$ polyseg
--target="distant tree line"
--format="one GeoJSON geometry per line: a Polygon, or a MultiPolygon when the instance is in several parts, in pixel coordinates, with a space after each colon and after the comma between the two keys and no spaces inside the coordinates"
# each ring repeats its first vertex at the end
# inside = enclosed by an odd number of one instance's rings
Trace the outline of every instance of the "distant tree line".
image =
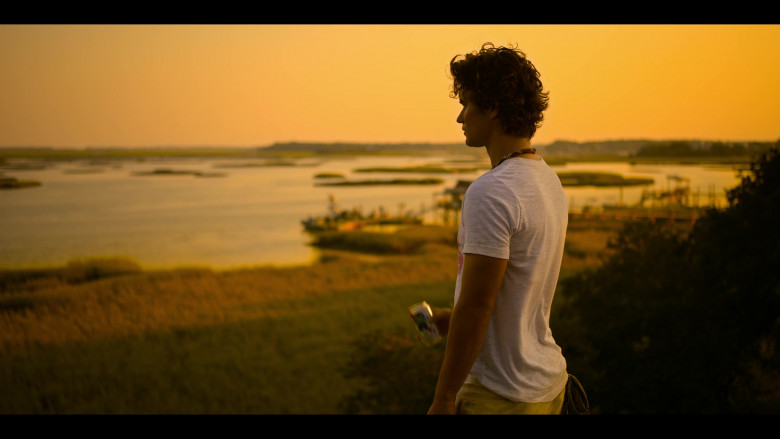
{"type": "Polygon", "coordinates": [[[640,157],[721,157],[754,155],[766,152],[772,147],[773,143],[767,142],[744,142],[736,143],[716,142],[706,143],[697,147],[692,141],[670,141],[659,143],[649,143],[639,148],[639,150],[633,156],[640,157]]]}
{"type": "Polygon", "coordinates": [[[442,151],[455,151],[463,148],[463,144],[435,143],[359,143],[337,142],[332,143],[302,142],[288,142],[284,143],[275,143],[269,146],[256,149],[261,152],[302,152],[322,154],[347,154],[356,153],[401,152],[442,151]]]}

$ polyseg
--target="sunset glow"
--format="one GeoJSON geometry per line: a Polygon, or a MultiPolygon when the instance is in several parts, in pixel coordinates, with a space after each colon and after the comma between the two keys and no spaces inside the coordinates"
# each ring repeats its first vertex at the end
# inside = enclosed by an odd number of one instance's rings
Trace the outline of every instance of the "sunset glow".
{"type": "Polygon", "coordinates": [[[534,142],[547,143],[557,140],[651,139],[772,140],[780,139],[780,25],[523,25],[461,26],[439,25],[171,25],[2,25],[0,33],[0,146],[88,147],[93,146],[263,146],[278,142],[462,142],[462,133],[455,122],[460,106],[449,96],[448,63],[453,56],[475,50],[488,40],[498,45],[517,44],[540,70],[545,88],[549,90],[552,102],[534,142]]]}

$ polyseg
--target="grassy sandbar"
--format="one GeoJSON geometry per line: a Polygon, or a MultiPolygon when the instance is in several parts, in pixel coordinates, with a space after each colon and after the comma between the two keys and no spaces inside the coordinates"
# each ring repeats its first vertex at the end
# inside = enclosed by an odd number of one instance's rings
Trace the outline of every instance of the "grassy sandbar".
{"type": "Polygon", "coordinates": [[[476,172],[479,168],[448,168],[439,166],[427,165],[425,166],[397,167],[380,167],[360,168],[355,170],[355,172],[366,173],[428,173],[441,174],[445,173],[449,174],[456,173],[471,173],[476,172]]]}
{"type": "Polygon", "coordinates": [[[618,174],[599,172],[557,172],[563,186],[633,186],[650,185],[654,183],[654,179],[650,178],[629,177],[625,177],[618,174]]]}
{"type": "Polygon", "coordinates": [[[387,185],[434,185],[443,183],[443,180],[438,178],[424,178],[420,179],[400,179],[376,180],[339,181],[315,183],[318,186],[364,186],[387,185]]]}
{"type": "Polygon", "coordinates": [[[20,180],[14,177],[0,177],[0,189],[15,189],[35,187],[42,185],[40,181],[30,180],[20,180]]]}

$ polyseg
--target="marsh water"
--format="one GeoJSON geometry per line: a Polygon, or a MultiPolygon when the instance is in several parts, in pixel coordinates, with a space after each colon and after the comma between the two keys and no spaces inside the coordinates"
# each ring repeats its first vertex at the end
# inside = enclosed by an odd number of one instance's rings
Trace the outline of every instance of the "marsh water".
{"type": "MultiPolygon", "coordinates": [[[[459,174],[355,173],[358,168],[433,165],[452,167],[469,167],[475,164],[452,163],[452,157],[358,156],[354,157],[302,159],[293,166],[248,166],[245,159],[210,158],[126,159],[111,161],[67,161],[50,163],[41,168],[30,162],[9,160],[0,170],[1,175],[42,182],[38,187],[0,191],[0,268],[56,266],[81,258],[122,256],[130,258],[146,268],[201,266],[222,269],[270,264],[281,265],[309,263],[318,256],[302,226],[301,219],[327,214],[329,196],[333,196],[341,209],[359,209],[365,214],[382,209],[390,213],[427,211],[422,216],[427,223],[441,220],[431,206],[459,180],[473,180],[486,170],[459,174]],[[315,176],[321,173],[340,173],[350,180],[438,177],[444,181],[436,185],[320,186],[315,176]]],[[[725,190],[735,186],[741,181],[732,166],[680,165],[633,165],[629,163],[569,163],[552,167],[557,171],[594,171],[653,178],[655,182],[652,186],[624,188],[565,187],[572,210],[618,203],[630,205],[639,201],[643,189],[668,190],[685,177],[692,191],[703,193],[699,204],[710,203],[712,194],[723,205],[725,190]]]]}

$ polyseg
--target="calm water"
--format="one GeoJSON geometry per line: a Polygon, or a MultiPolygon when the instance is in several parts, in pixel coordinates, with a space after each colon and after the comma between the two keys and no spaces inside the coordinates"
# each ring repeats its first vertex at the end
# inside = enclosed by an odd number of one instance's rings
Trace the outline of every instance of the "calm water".
{"type": "MultiPolygon", "coordinates": [[[[9,268],[61,265],[72,259],[102,256],[126,256],[149,268],[180,266],[209,266],[217,269],[268,264],[280,265],[306,263],[317,257],[316,250],[307,245],[309,238],[303,231],[300,221],[308,216],[326,214],[328,195],[334,195],[340,208],[358,208],[367,213],[382,208],[394,214],[402,210],[419,211],[432,205],[445,189],[454,185],[458,179],[472,180],[482,173],[438,176],[446,182],[435,186],[316,187],[314,175],[325,172],[343,173],[349,179],[377,179],[427,177],[431,175],[353,173],[354,169],[373,166],[395,167],[433,164],[466,167],[471,165],[447,163],[453,158],[413,157],[358,157],[338,159],[305,160],[292,167],[224,167],[220,165],[246,163],[252,160],[207,159],[148,159],[144,161],[126,160],[100,163],[64,162],[39,170],[0,169],[3,175],[41,181],[42,187],[0,191],[0,267],[9,268]],[[165,169],[225,174],[213,177],[175,176],[135,176],[137,172],[151,171],[165,169]]],[[[631,165],[627,163],[582,163],[553,167],[560,171],[583,170],[614,172],[629,176],[648,176],[654,178],[656,191],[674,187],[675,181],[668,176],[683,176],[690,179],[690,190],[716,193],[723,200],[724,190],[740,183],[736,172],[729,166],[713,167],[694,165],[631,165]]],[[[609,203],[635,204],[641,195],[642,188],[592,188],[566,188],[572,210],[609,203]]],[[[427,222],[435,221],[434,213],[424,215],[427,222]]]]}

